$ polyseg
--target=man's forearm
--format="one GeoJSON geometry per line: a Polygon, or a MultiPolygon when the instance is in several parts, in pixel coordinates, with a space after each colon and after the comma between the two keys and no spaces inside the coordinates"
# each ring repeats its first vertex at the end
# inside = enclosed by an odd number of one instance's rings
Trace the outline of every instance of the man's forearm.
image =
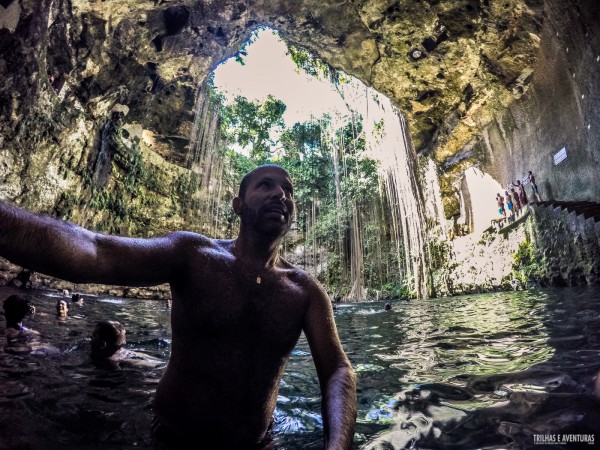
{"type": "Polygon", "coordinates": [[[337,369],[331,377],[324,389],[322,412],[323,412],[326,450],[348,450],[352,448],[356,419],[356,378],[353,370],[348,365],[337,369]]]}
{"type": "Polygon", "coordinates": [[[93,252],[92,233],[74,225],[46,216],[40,216],[19,208],[0,202],[0,255],[14,263],[35,271],[66,279],[76,280],[78,271],[77,266],[82,261],[74,255],[82,256],[88,249],[90,256],[93,252]]]}

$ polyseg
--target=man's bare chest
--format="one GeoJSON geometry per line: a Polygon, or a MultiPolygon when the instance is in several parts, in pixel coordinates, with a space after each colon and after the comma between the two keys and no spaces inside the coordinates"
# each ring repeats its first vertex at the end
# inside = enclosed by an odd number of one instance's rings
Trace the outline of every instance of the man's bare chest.
{"type": "Polygon", "coordinates": [[[241,339],[271,340],[284,343],[296,339],[302,327],[307,301],[301,287],[287,276],[279,272],[243,270],[233,264],[214,264],[209,273],[200,271],[197,275],[188,277],[189,282],[182,286],[179,293],[180,319],[186,321],[190,327],[193,323],[195,332],[206,337],[219,336],[223,339],[241,339]]]}

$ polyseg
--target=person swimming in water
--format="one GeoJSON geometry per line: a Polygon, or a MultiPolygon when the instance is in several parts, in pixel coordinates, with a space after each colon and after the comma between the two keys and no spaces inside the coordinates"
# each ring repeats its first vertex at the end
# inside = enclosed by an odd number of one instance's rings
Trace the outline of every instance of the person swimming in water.
{"type": "Polygon", "coordinates": [[[30,301],[19,295],[11,295],[3,301],[3,306],[6,323],[6,330],[15,330],[19,331],[28,330],[23,326],[22,322],[27,315],[33,316],[36,312],[35,307],[30,301]]]}
{"type": "Polygon", "coordinates": [[[69,308],[67,301],[61,299],[57,301],[56,305],[57,317],[60,318],[65,318],[68,316],[69,308]]]}
{"type": "Polygon", "coordinates": [[[6,323],[6,335],[7,345],[4,350],[8,353],[17,354],[50,355],[58,354],[59,350],[55,347],[47,343],[42,342],[40,333],[38,331],[24,327],[22,321],[28,316],[33,316],[36,311],[35,306],[25,298],[18,295],[11,295],[4,301],[3,306],[6,323]]]}
{"type": "Polygon", "coordinates": [[[268,441],[280,383],[287,361],[303,331],[311,351],[322,393],[322,409],[325,449],[338,450],[352,448],[356,417],[356,381],[354,372],[338,338],[331,303],[325,290],[313,277],[284,260],[279,253],[283,238],[290,229],[295,209],[292,182],[286,170],[274,165],[263,165],[246,174],[233,201],[234,212],[241,218],[239,235],[233,240],[212,239],[199,234],[181,231],[150,239],[141,239],[99,234],[57,219],[37,215],[0,202],[0,255],[21,266],[72,282],[143,286],[170,283],[172,296],[172,344],[170,360],[155,392],[156,434],[172,444],[182,442],[202,448],[256,448],[268,441]]]}
{"type": "Polygon", "coordinates": [[[91,356],[93,360],[99,360],[108,359],[117,360],[122,358],[119,353],[126,341],[125,336],[126,333],[124,328],[119,322],[113,321],[105,320],[96,323],[91,338],[91,356]]]}
{"type": "Polygon", "coordinates": [[[80,306],[83,306],[84,304],[84,300],[82,295],[78,293],[75,293],[74,295],[73,293],[71,299],[73,304],[80,306]]]}
{"type": "Polygon", "coordinates": [[[97,322],[92,333],[90,343],[91,351],[90,355],[93,363],[99,368],[109,369],[114,370],[126,367],[145,368],[156,367],[160,362],[143,353],[130,350],[124,348],[126,341],[126,329],[117,321],[103,320],[97,322]]]}

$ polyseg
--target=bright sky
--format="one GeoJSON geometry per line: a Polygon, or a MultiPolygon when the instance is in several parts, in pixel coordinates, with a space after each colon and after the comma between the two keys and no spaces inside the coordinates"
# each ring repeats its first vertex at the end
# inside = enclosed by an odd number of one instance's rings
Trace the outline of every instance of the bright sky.
{"type": "Polygon", "coordinates": [[[312,116],[317,119],[325,113],[333,114],[337,111],[344,114],[348,111],[339,94],[328,81],[315,78],[298,69],[287,53],[286,44],[269,29],[259,31],[257,39],[246,48],[247,55],[244,59],[245,65],[236,62],[234,58],[230,58],[215,69],[214,85],[231,100],[240,94],[250,100],[265,101],[269,93],[283,102],[288,106],[283,117],[288,127],[295,123],[309,121],[312,116]]]}

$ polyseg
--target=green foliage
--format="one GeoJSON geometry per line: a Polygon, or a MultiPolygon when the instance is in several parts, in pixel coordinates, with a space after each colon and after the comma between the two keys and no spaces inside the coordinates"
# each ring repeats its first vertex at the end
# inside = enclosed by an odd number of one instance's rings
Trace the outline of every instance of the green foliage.
{"type": "Polygon", "coordinates": [[[332,183],[333,173],[331,155],[327,150],[320,145],[320,136],[321,132],[319,123],[307,123],[301,124],[297,123],[291,128],[284,131],[280,138],[281,152],[276,162],[288,171],[295,183],[295,197],[299,210],[309,208],[316,195],[322,200],[331,200],[334,194],[332,183]]]}
{"type": "Polygon", "coordinates": [[[325,76],[329,73],[329,66],[306,50],[295,46],[288,46],[288,52],[292,60],[298,68],[304,71],[309,75],[314,77],[325,76]]]}
{"type": "Polygon", "coordinates": [[[530,280],[534,280],[539,277],[540,265],[538,264],[539,256],[533,245],[528,240],[520,243],[517,251],[514,256],[514,260],[512,265],[514,278],[524,283],[530,280]]]}
{"type": "Polygon", "coordinates": [[[439,270],[445,267],[447,267],[447,263],[450,259],[451,246],[449,242],[445,241],[434,241],[429,244],[430,256],[430,264],[432,270],[439,270]]]}
{"type": "Polygon", "coordinates": [[[125,173],[123,183],[125,190],[130,194],[135,195],[139,194],[140,188],[142,184],[149,184],[154,177],[149,177],[139,148],[134,148],[130,150],[123,149],[115,154],[114,161],[124,169],[125,173]]]}
{"type": "Polygon", "coordinates": [[[407,299],[412,297],[410,290],[407,283],[399,283],[390,282],[385,284],[382,288],[383,293],[385,297],[395,299],[407,299]]]}
{"type": "MultiPolygon", "coordinates": [[[[331,117],[323,116],[320,120],[296,124],[286,128],[282,118],[286,105],[271,96],[263,103],[253,102],[238,96],[233,103],[227,104],[223,95],[213,90],[210,99],[220,113],[220,127],[222,140],[225,144],[225,184],[236,190],[242,176],[260,164],[275,163],[287,170],[294,181],[294,195],[297,207],[296,226],[298,232],[292,245],[303,245],[308,263],[322,264],[319,278],[330,292],[337,296],[347,295],[353,286],[350,277],[354,235],[360,235],[364,283],[371,292],[378,291],[389,297],[406,298],[415,294],[408,291],[407,281],[399,271],[404,261],[402,251],[391,245],[390,224],[391,218],[382,198],[377,162],[367,156],[361,116],[352,117],[340,129],[332,130],[331,117]],[[247,156],[238,152],[239,147],[247,151],[247,156]],[[271,137],[278,135],[277,142],[271,137]]],[[[297,64],[313,74],[319,72],[335,79],[337,73],[304,51],[292,47],[290,51],[297,64]]],[[[226,228],[224,235],[231,238],[236,228],[235,219],[228,204],[216,211],[226,228]]],[[[444,259],[443,248],[439,246],[440,261],[444,259]]],[[[384,126],[382,121],[378,126],[381,131],[384,126]]],[[[179,186],[185,184],[182,180],[175,184],[179,186]]]]}
{"type": "Polygon", "coordinates": [[[232,105],[224,105],[221,110],[221,132],[231,142],[243,148],[250,148],[250,153],[253,158],[262,162],[268,161],[276,143],[271,138],[271,131],[280,130],[284,127],[283,114],[287,106],[283,102],[270,95],[264,103],[252,102],[244,97],[238,96],[232,105]]]}
{"type": "Polygon", "coordinates": [[[79,203],[79,199],[74,193],[69,191],[64,191],[66,192],[62,192],[57,201],[54,208],[53,215],[60,218],[64,220],[69,220],[72,214],[73,209],[77,207],[79,203]]]}
{"type": "Polygon", "coordinates": [[[344,74],[330,66],[322,60],[311,53],[307,50],[296,46],[288,45],[288,53],[293,61],[299,69],[304,71],[309,75],[317,78],[322,77],[329,80],[333,84],[338,84],[346,81],[344,74]]]}
{"type": "MultiPolygon", "coordinates": [[[[247,47],[255,42],[257,38],[260,31],[265,30],[263,26],[252,32],[251,36],[242,46],[239,51],[234,57],[235,61],[242,65],[245,65],[245,58],[247,55],[247,47]]],[[[277,33],[273,31],[273,33],[277,33]]]]}
{"type": "Polygon", "coordinates": [[[187,174],[180,174],[176,179],[172,186],[172,190],[171,194],[181,198],[187,197],[186,196],[189,191],[191,181],[191,177],[187,174]]]}

